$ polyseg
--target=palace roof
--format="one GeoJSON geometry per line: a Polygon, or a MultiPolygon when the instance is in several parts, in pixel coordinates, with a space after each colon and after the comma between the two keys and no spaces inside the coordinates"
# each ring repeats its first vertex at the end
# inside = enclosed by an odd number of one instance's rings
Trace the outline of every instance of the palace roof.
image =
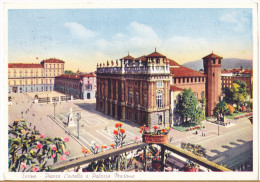
{"type": "Polygon", "coordinates": [[[32,63],[9,63],[8,66],[8,68],[42,68],[44,67],[40,64],[32,63]]]}
{"type": "Polygon", "coordinates": [[[172,85],[170,85],[170,90],[173,91],[183,91],[183,89],[172,85]]]}
{"type": "Polygon", "coordinates": [[[170,67],[173,66],[179,66],[179,64],[173,60],[169,59],[168,58],[170,67]]]}
{"type": "Polygon", "coordinates": [[[195,70],[179,65],[179,67],[170,67],[170,71],[172,75],[173,73],[173,77],[176,77],[174,78],[179,77],[203,77],[207,76],[205,74],[195,70]]]}
{"type": "Polygon", "coordinates": [[[40,62],[43,63],[63,63],[65,62],[59,59],[53,58],[49,58],[51,59],[47,59],[40,62]]]}

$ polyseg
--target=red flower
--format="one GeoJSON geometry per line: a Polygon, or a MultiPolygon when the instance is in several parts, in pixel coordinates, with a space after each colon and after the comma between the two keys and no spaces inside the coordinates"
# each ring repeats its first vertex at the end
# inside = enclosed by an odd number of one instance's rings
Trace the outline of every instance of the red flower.
{"type": "Polygon", "coordinates": [[[114,145],[114,144],[110,144],[110,145],[113,149],[114,145]]]}
{"type": "Polygon", "coordinates": [[[22,162],[21,161],[21,166],[22,170],[26,169],[27,167],[26,163],[22,162]]]}
{"type": "Polygon", "coordinates": [[[120,129],[120,131],[122,134],[125,133],[125,129],[120,129]]]}
{"type": "Polygon", "coordinates": [[[54,158],[56,157],[56,154],[54,152],[51,157],[54,158]]]}
{"type": "Polygon", "coordinates": [[[164,129],[161,131],[165,133],[166,131],[166,129],[164,129]]]}
{"type": "Polygon", "coordinates": [[[40,143],[37,144],[37,149],[40,149],[44,146],[40,143]]]}
{"type": "Polygon", "coordinates": [[[140,129],[143,130],[144,130],[144,126],[141,126],[140,129]]]}
{"type": "Polygon", "coordinates": [[[139,130],[139,133],[142,133],[142,130],[139,130]]]}
{"type": "Polygon", "coordinates": [[[66,136],[64,139],[65,142],[68,142],[69,140],[66,136]]]}
{"type": "Polygon", "coordinates": [[[40,135],[40,138],[44,138],[44,135],[40,135]]]}
{"type": "Polygon", "coordinates": [[[53,145],[52,150],[56,151],[57,149],[55,145],[53,145]]]}
{"type": "Polygon", "coordinates": [[[113,134],[118,135],[118,130],[114,130],[113,133],[113,134]]]}
{"type": "Polygon", "coordinates": [[[34,166],[32,170],[34,171],[32,172],[36,172],[39,171],[39,168],[35,166],[34,166]]]}
{"type": "Polygon", "coordinates": [[[67,150],[63,153],[68,156],[70,152],[67,150]]]}
{"type": "Polygon", "coordinates": [[[121,128],[123,124],[120,122],[119,122],[115,124],[115,128],[119,128],[120,127],[121,128]]]}
{"type": "Polygon", "coordinates": [[[67,160],[66,159],[65,155],[64,155],[59,158],[59,159],[63,161],[63,160],[67,160]]]}
{"type": "Polygon", "coordinates": [[[85,153],[86,151],[85,147],[82,147],[82,149],[81,153],[85,153]]]}
{"type": "Polygon", "coordinates": [[[156,130],[157,128],[158,130],[158,126],[157,126],[152,127],[156,130]]]}

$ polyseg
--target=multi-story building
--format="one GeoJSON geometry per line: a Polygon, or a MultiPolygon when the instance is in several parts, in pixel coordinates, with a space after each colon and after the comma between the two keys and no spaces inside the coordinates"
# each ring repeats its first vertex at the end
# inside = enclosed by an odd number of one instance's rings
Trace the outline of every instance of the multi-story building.
{"type": "Polygon", "coordinates": [[[170,73],[169,61],[166,57],[156,51],[144,57],[135,58],[129,55],[121,59],[114,64],[114,62],[98,65],[96,73],[97,77],[96,109],[99,111],[118,119],[129,121],[143,125],[151,126],[156,125],[169,126],[170,96],[170,82],[171,78],[170,73]]]}
{"type": "Polygon", "coordinates": [[[49,91],[53,91],[54,87],[54,78],[59,75],[64,74],[64,61],[58,59],[52,58],[44,60],[39,64],[35,63],[9,63],[8,66],[8,79],[9,93],[13,93],[11,92],[17,93],[30,92],[49,91]]]}
{"type": "Polygon", "coordinates": [[[85,74],[79,75],[81,74],[78,74],[74,75],[61,75],[55,78],[55,90],[66,94],[71,95],[76,98],[85,99],[93,99],[95,98],[96,90],[96,76],[93,74],[85,74]]]}
{"type": "Polygon", "coordinates": [[[222,88],[229,87],[227,88],[231,88],[233,82],[237,80],[239,80],[245,82],[247,84],[247,88],[250,95],[252,98],[252,87],[253,83],[252,70],[248,70],[241,68],[240,69],[224,70],[221,71],[221,74],[222,88]]]}
{"type": "Polygon", "coordinates": [[[150,126],[157,125],[170,126],[177,123],[178,117],[175,117],[175,109],[179,94],[185,89],[191,88],[199,100],[206,99],[206,115],[209,116],[213,114],[213,110],[221,95],[221,57],[213,53],[203,58],[205,72],[203,73],[188,68],[180,65],[174,61],[155,51],[154,53],[136,58],[129,55],[121,59],[120,60],[120,66],[118,61],[105,64],[97,64],[97,84],[96,109],[106,114],[121,120],[125,120],[137,123],[141,125],[145,124],[150,126]]]}

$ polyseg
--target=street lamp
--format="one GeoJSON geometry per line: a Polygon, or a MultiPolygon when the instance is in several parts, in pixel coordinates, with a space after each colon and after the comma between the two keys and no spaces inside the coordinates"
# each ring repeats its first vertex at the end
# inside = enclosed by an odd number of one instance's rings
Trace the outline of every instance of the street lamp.
{"type": "Polygon", "coordinates": [[[55,108],[57,105],[56,99],[53,103],[54,109],[54,119],[56,119],[55,116],[55,108]]]}
{"type": "Polygon", "coordinates": [[[219,129],[220,121],[218,121],[218,136],[219,134],[219,129]]]}
{"type": "Polygon", "coordinates": [[[81,113],[77,113],[77,128],[78,134],[77,138],[79,139],[79,121],[81,118],[81,113]]]}
{"type": "Polygon", "coordinates": [[[48,103],[48,93],[47,95],[47,105],[48,103]]]}

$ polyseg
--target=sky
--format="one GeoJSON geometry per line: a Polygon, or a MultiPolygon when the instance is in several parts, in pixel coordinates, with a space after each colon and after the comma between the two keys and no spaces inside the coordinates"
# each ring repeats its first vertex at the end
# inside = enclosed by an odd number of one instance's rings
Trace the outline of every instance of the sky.
{"type": "Polygon", "coordinates": [[[65,70],[81,71],[88,72],[95,71],[97,63],[101,63],[111,60],[119,59],[129,54],[134,57],[138,57],[152,53],[155,49],[160,53],[171,59],[181,64],[191,61],[199,60],[203,57],[213,52],[225,58],[231,58],[252,59],[253,55],[252,24],[252,9],[248,8],[233,9],[231,8],[220,8],[216,9],[212,8],[168,8],[161,9],[151,8],[141,9],[143,8],[131,9],[123,9],[8,9],[8,61],[11,63],[19,62],[30,63],[36,63],[42,60],[54,57],[65,61],[65,70]]]}

